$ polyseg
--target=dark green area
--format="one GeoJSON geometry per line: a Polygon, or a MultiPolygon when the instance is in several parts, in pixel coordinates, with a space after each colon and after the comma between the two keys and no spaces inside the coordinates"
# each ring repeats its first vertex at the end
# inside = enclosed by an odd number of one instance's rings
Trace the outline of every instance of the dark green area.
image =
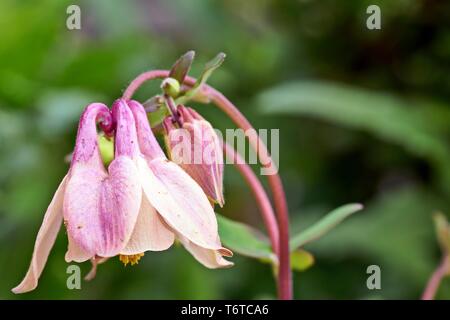
{"type": "MultiPolygon", "coordinates": [[[[66,27],[66,7],[74,1],[46,0],[37,2],[2,0],[0,7],[0,299],[52,298],[57,299],[274,298],[275,292],[271,266],[237,254],[232,259],[236,266],[225,270],[209,270],[200,265],[180,245],[160,253],[147,253],[136,267],[125,267],[115,258],[100,266],[95,280],[82,283],[82,290],[67,290],[64,255],[68,242],[62,229],[36,291],[15,297],[10,291],[22,278],[28,266],[36,234],[49,201],[68,168],[65,158],[73,149],[78,119],[87,103],[98,101],[110,105],[137,74],[150,69],[169,68],[179,56],[191,49],[197,53],[190,75],[201,75],[204,64],[221,51],[227,54],[226,60],[207,81],[231,98],[257,128],[280,128],[280,171],[288,195],[293,235],[305,229],[334,208],[347,203],[362,203],[365,207],[319,240],[304,247],[314,255],[315,263],[311,268],[294,276],[295,298],[375,299],[418,299],[428,278],[441,259],[431,215],[437,210],[450,214],[450,53],[449,2],[444,0],[360,1],[229,0],[223,1],[135,1],[103,0],[81,1],[82,29],[69,31],[66,27]],[[369,4],[379,4],[382,14],[382,30],[370,31],[365,27],[366,9],[369,4]],[[372,292],[366,288],[366,267],[379,264],[382,274],[382,290],[372,292]]],[[[232,166],[226,166],[225,189],[226,204],[219,214],[264,229],[252,196],[232,166]]],[[[213,106],[194,104],[195,108],[219,129],[234,128],[231,122],[213,106]]],[[[159,81],[144,85],[136,97],[143,102],[158,92],[159,81]]],[[[450,280],[444,280],[437,298],[450,298],[450,280]]],[[[85,274],[90,266],[86,263],[81,266],[85,274]]]]}

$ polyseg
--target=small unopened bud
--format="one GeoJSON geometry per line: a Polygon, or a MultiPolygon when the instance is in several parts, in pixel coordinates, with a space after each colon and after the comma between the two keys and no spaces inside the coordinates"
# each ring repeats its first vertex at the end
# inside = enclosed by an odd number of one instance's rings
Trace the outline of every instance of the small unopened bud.
{"type": "Polygon", "coordinates": [[[176,79],[172,78],[169,77],[169,78],[164,79],[161,85],[161,88],[165,94],[169,95],[170,97],[175,98],[179,95],[180,91],[180,84],[176,79]]]}
{"type": "Polygon", "coordinates": [[[182,124],[182,128],[177,128],[173,122],[172,117],[166,118],[163,123],[167,134],[166,139],[166,143],[170,158],[187,172],[202,188],[205,193],[213,202],[223,206],[224,202],[223,191],[223,153],[221,143],[217,134],[209,122],[202,118],[195,110],[180,105],[178,106],[179,118],[182,124]]]}

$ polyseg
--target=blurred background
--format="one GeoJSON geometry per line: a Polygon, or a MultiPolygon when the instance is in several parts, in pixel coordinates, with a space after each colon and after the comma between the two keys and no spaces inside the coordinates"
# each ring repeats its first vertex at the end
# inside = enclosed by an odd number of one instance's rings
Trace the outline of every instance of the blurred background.
{"type": "MultiPolygon", "coordinates": [[[[137,74],[150,69],[169,68],[180,55],[192,49],[198,53],[190,75],[199,75],[204,63],[221,51],[227,54],[225,62],[208,81],[229,97],[257,128],[280,128],[280,171],[287,192],[294,235],[335,207],[351,202],[362,202],[366,209],[357,213],[320,240],[306,247],[315,257],[315,266],[294,275],[295,299],[418,299],[428,278],[440,260],[440,250],[435,238],[432,215],[437,210],[450,214],[450,68],[450,2],[434,0],[364,1],[310,0],[142,1],[97,0],[75,2],[81,7],[81,30],[66,30],[66,8],[74,1],[44,0],[39,2],[2,0],[0,4],[0,298],[5,299],[168,299],[275,298],[275,287],[270,266],[235,254],[233,269],[209,270],[201,266],[180,246],[161,253],[147,253],[137,266],[125,267],[115,258],[100,266],[95,281],[82,282],[82,290],[67,290],[64,254],[68,242],[62,229],[36,291],[15,297],[9,290],[20,282],[28,267],[36,235],[49,201],[68,168],[63,158],[72,151],[79,117],[87,103],[98,101],[110,105],[137,74]],[[368,30],[366,9],[372,3],[381,7],[382,30],[368,30]],[[373,263],[381,267],[381,290],[368,290],[366,268],[373,263]]],[[[219,213],[264,230],[254,201],[238,173],[227,165],[225,181],[226,206],[219,213]]],[[[193,105],[219,129],[234,127],[218,109],[206,105],[193,105]]],[[[157,93],[159,81],[139,89],[137,97],[143,100],[157,93]]],[[[450,298],[450,280],[445,280],[438,293],[438,298],[450,298]]],[[[83,275],[90,269],[90,263],[81,264],[83,275]]]]}

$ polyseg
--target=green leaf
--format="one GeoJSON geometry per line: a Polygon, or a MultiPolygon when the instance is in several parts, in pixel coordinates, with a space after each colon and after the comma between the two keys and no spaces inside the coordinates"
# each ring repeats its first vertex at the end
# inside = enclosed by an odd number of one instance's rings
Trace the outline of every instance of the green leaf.
{"type": "Polygon", "coordinates": [[[447,191],[450,192],[450,167],[448,161],[450,154],[447,141],[442,134],[442,123],[450,123],[450,113],[444,111],[447,106],[433,105],[433,112],[425,112],[430,106],[419,101],[409,101],[396,96],[381,92],[376,92],[354,87],[324,82],[292,82],[275,87],[262,93],[258,98],[258,104],[262,110],[268,113],[304,115],[332,122],[344,126],[369,132],[382,139],[402,146],[411,153],[429,160],[439,171],[439,175],[447,191]],[[431,115],[444,108],[437,118],[431,115]]]}
{"type": "Polygon", "coordinates": [[[272,251],[270,245],[264,235],[255,229],[245,224],[231,220],[221,215],[217,214],[218,224],[220,237],[224,246],[239,254],[250,257],[261,259],[264,261],[269,261],[273,263],[276,261],[276,256],[272,251]]]}
{"type": "MultiPolygon", "coordinates": [[[[321,258],[336,259],[337,256],[344,261],[356,257],[365,257],[366,261],[370,261],[382,267],[383,273],[393,279],[398,279],[404,288],[414,288],[420,292],[438,263],[436,255],[436,240],[430,215],[435,208],[446,207],[448,202],[425,189],[408,187],[399,189],[382,192],[367,204],[363,214],[357,215],[323,238],[308,245],[308,249],[321,258]]],[[[398,282],[386,285],[385,294],[394,295],[398,287],[398,282]]]]}
{"type": "Polygon", "coordinates": [[[356,212],[361,210],[364,207],[360,204],[347,204],[336,209],[327,214],[325,217],[313,225],[290,240],[290,247],[292,251],[303,246],[308,243],[313,241],[319,238],[331,230],[349,216],[356,212]]]}
{"type": "MultiPolygon", "coordinates": [[[[233,251],[242,255],[259,259],[264,262],[268,262],[275,266],[277,263],[277,258],[273,252],[269,243],[268,239],[257,230],[245,224],[234,221],[217,214],[220,235],[222,243],[233,251]]],[[[314,258],[311,253],[299,248],[305,244],[318,238],[333,228],[351,214],[362,209],[362,205],[358,204],[350,204],[341,207],[331,212],[323,219],[292,239],[290,243],[291,251],[291,265],[294,270],[303,271],[314,265],[314,258]]]]}
{"type": "Polygon", "coordinates": [[[301,249],[293,251],[292,250],[290,257],[291,264],[291,268],[296,271],[300,271],[301,272],[306,270],[313,266],[315,261],[314,256],[309,252],[305,250],[301,249]]]}
{"type": "Polygon", "coordinates": [[[169,74],[169,77],[176,79],[181,85],[183,82],[185,77],[189,71],[195,57],[195,52],[191,50],[186,53],[178,59],[172,67],[169,74]]]}
{"type": "Polygon", "coordinates": [[[198,87],[205,83],[214,71],[219,67],[220,67],[224,60],[226,56],[225,53],[219,53],[219,54],[206,64],[204,69],[201,75],[197,81],[195,87],[198,87]]]}
{"type": "Polygon", "coordinates": [[[191,89],[186,91],[183,95],[179,97],[176,101],[177,104],[184,104],[188,101],[192,99],[196,98],[196,100],[205,100],[205,98],[200,94],[200,90],[203,84],[205,84],[211,75],[223,62],[226,56],[224,53],[219,53],[218,55],[206,64],[204,70],[191,89]]]}

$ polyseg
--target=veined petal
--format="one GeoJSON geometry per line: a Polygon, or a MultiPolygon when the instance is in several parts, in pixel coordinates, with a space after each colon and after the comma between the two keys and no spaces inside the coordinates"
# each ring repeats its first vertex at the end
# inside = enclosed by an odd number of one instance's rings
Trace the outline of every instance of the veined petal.
{"type": "Polygon", "coordinates": [[[220,268],[224,268],[233,266],[233,263],[223,258],[222,255],[226,254],[228,256],[232,256],[232,252],[227,249],[223,248],[220,250],[216,250],[206,249],[199,246],[193,243],[184,237],[183,236],[179,236],[180,241],[183,245],[192,255],[196,260],[206,267],[211,269],[220,268]]]}
{"type": "Polygon", "coordinates": [[[132,112],[135,120],[139,145],[141,153],[145,156],[145,158],[150,160],[156,158],[165,158],[165,155],[158,143],[149,125],[146,112],[142,105],[138,102],[133,100],[132,101],[128,101],[128,105],[132,112]]]}
{"type": "Polygon", "coordinates": [[[105,243],[104,249],[96,254],[103,257],[114,256],[124,248],[128,242],[135,226],[139,212],[142,196],[142,189],[139,182],[139,178],[137,168],[133,160],[124,156],[119,156],[110,164],[109,169],[110,183],[106,184],[102,194],[101,220],[105,243]]]}
{"type": "MultiPolygon", "coordinates": [[[[104,257],[116,256],[127,244],[133,231],[139,211],[141,201],[142,191],[135,163],[129,157],[119,156],[108,167],[109,175],[95,168],[79,166],[74,167],[71,178],[67,185],[66,196],[64,202],[64,215],[69,236],[86,255],[92,257],[96,255],[104,257]]],[[[68,254],[67,258],[73,258],[74,255],[68,254]]]]}
{"type": "Polygon", "coordinates": [[[175,238],[174,234],[164,223],[156,211],[151,205],[144,195],[142,199],[140,211],[132,234],[126,247],[119,253],[125,255],[132,255],[141,253],[149,250],[152,251],[160,251],[168,249],[174,242],[175,238]]]}
{"type": "Polygon", "coordinates": [[[90,239],[97,237],[102,238],[101,226],[99,217],[100,215],[100,207],[102,188],[102,181],[106,181],[108,175],[105,170],[78,165],[72,168],[70,178],[66,190],[66,195],[64,201],[64,218],[69,240],[69,250],[66,256],[66,262],[71,262],[74,257],[78,263],[84,261],[75,257],[81,256],[77,253],[82,251],[87,261],[91,257],[95,256],[98,244],[101,240],[90,241],[90,239]]]}
{"type": "Polygon", "coordinates": [[[53,246],[56,239],[63,219],[63,205],[64,193],[66,188],[67,176],[62,180],[46,212],[41,226],[37,236],[30,265],[26,275],[20,284],[12,290],[15,293],[23,293],[33,290],[37,287],[39,278],[45,266],[50,251],[53,246]]]}
{"type": "Polygon", "coordinates": [[[214,249],[219,250],[221,246],[218,235],[217,221],[213,210],[205,194],[198,184],[186,173],[177,165],[165,159],[155,159],[148,162],[142,158],[138,160],[138,164],[139,174],[144,193],[151,204],[159,213],[167,224],[174,230],[196,244],[205,248],[214,249]]]}
{"type": "Polygon", "coordinates": [[[123,155],[131,158],[135,158],[140,153],[137,138],[136,126],[133,114],[127,104],[125,100],[119,99],[114,102],[112,109],[113,118],[115,119],[116,123],[115,151],[115,157],[123,155]]]}

